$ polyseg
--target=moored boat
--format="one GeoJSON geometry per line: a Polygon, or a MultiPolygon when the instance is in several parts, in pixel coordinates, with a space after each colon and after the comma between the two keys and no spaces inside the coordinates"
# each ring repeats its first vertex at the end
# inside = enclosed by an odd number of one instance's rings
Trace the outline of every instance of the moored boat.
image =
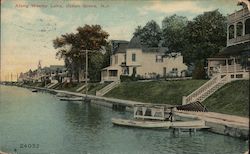
{"type": "Polygon", "coordinates": [[[34,92],[38,92],[38,90],[37,89],[33,89],[30,91],[34,92]]]}
{"type": "Polygon", "coordinates": [[[171,123],[170,121],[156,121],[140,120],[135,119],[133,120],[128,119],[112,118],[111,120],[113,124],[123,126],[137,127],[146,128],[163,128],[168,129],[170,127],[171,123]]]}
{"type": "Polygon", "coordinates": [[[157,105],[139,104],[134,106],[134,117],[133,119],[129,119],[113,118],[111,120],[114,125],[127,126],[131,127],[152,128],[161,128],[166,129],[170,128],[179,129],[201,129],[206,128],[204,120],[195,120],[181,121],[177,121],[174,116],[174,111],[173,106],[157,105]]]}

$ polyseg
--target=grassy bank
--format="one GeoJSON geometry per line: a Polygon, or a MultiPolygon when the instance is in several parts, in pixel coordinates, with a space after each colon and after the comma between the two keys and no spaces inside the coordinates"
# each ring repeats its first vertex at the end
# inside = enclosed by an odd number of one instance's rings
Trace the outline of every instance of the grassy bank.
{"type": "Polygon", "coordinates": [[[182,81],[162,81],[140,82],[124,82],[116,88],[111,91],[107,94],[104,96],[109,97],[110,97],[122,99],[138,101],[150,103],[156,103],[177,104],[181,104],[182,102],[182,96],[186,96],[192,92],[206,82],[206,80],[186,80],[182,81]]]}
{"type": "MultiPolygon", "coordinates": [[[[59,90],[64,90],[66,91],[77,92],[75,91],[86,83],[77,83],[71,84],[73,83],[69,83],[67,84],[62,84],[62,85],[57,87],[56,89],[59,90]]],[[[106,86],[109,83],[101,83],[103,84],[97,83],[88,83],[88,94],[95,95],[97,90],[99,90],[106,86]]],[[[79,92],[81,93],[85,93],[86,89],[85,87],[82,91],[79,92]]]]}
{"type": "Polygon", "coordinates": [[[228,114],[237,115],[242,116],[249,117],[249,81],[245,80],[240,80],[242,81],[235,81],[224,86],[217,91],[207,99],[203,102],[209,110],[210,111],[228,114]]]}

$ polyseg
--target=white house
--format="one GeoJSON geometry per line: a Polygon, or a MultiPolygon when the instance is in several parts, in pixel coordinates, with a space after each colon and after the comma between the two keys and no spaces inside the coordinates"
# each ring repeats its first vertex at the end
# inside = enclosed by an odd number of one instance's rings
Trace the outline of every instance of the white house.
{"type": "Polygon", "coordinates": [[[102,82],[107,81],[114,81],[119,80],[121,75],[126,75],[130,76],[134,73],[136,76],[140,76],[142,78],[153,78],[157,76],[163,77],[166,76],[185,76],[185,71],[187,70],[187,66],[183,62],[183,56],[179,53],[172,53],[166,54],[166,48],[151,48],[142,46],[140,39],[137,37],[133,37],[130,42],[124,41],[112,41],[112,51],[113,53],[110,59],[110,66],[103,69],[101,74],[102,82]]]}
{"type": "Polygon", "coordinates": [[[218,54],[213,57],[207,59],[208,63],[207,68],[207,73],[210,78],[220,73],[221,74],[230,74],[230,78],[245,78],[249,79],[250,63],[250,0],[238,0],[238,5],[240,5],[243,7],[241,9],[227,16],[227,46],[221,50],[218,54]]]}

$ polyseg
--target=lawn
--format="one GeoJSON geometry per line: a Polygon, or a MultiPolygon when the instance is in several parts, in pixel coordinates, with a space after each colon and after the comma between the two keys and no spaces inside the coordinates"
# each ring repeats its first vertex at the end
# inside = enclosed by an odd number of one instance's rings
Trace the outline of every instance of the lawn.
{"type": "Polygon", "coordinates": [[[182,96],[186,96],[195,90],[207,81],[208,80],[185,80],[181,81],[161,81],[139,82],[123,82],[116,88],[112,90],[104,96],[109,97],[122,99],[131,100],[149,103],[159,103],[172,104],[176,104],[181,105],[182,103],[182,96]]]}
{"type": "Polygon", "coordinates": [[[237,115],[242,116],[249,117],[249,81],[247,80],[243,80],[239,81],[235,81],[227,84],[221,88],[202,103],[208,108],[209,112],[210,111],[228,114],[237,115]]]}
{"type": "MultiPolygon", "coordinates": [[[[75,91],[86,83],[64,83],[66,84],[62,84],[62,85],[57,87],[56,89],[59,90],[64,90],[73,92],[77,92],[75,91]]],[[[109,83],[88,83],[88,94],[95,95],[96,91],[101,89],[107,85],[109,83]]],[[[81,93],[85,93],[86,88],[84,88],[81,92],[81,93]]]]}

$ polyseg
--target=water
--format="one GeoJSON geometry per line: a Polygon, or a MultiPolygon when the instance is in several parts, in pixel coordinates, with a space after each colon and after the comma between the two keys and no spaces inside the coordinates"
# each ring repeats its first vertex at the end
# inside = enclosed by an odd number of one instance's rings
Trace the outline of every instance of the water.
{"type": "Polygon", "coordinates": [[[237,154],[245,152],[248,148],[248,142],[239,139],[203,131],[199,131],[195,134],[190,134],[186,132],[174,135],[171,130],[159,130],[141,129],[113,126],[110,120],[113,117],[124,117],[128,118],[132,115],[127,112],[120,112],[101,106],[59,101],[55,96],[47,93],[33,93],[27,89],[15,87],[0,86],[0,151],[13,152],[15,148],[19,153],[46,154],[52,153],[57,154],[84,154],[91,153],[124,154],[122,153],[137,154],[165,153],[172,154],[227,154],[237,154]]]}

